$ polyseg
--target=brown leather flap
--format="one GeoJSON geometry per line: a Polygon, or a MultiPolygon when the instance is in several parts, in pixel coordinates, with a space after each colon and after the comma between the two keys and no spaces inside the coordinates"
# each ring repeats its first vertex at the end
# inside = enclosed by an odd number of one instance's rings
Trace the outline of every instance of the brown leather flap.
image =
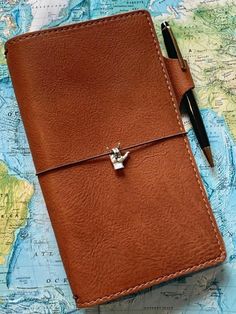
{"type": "Polygon", "coordinates": [[[183,71],[180,66],[179,63],[178,59],[172,59],[164,57],[164,61],[173,87],[178,104],[180,105],[181,100],[184,94],[190,89],[194,88],[194,84],[190,70],[186,60],[185,61],[187,66],[187,70],[183,71]]]}
{"type": "MultiPolygon", "coordinates": [[[[169,82],[165,64],[148,15],[142,11],[128,16],[113,17],[92,24],[88,22],[53,30],[47,30],[20,36],[7,42],[7,58],[15,90],[34,159],[37,172],[66,163],[87,158],[105,152],[107,147],[112,148],[120,142],[122,147],[174,134],[180,132],[180,123],[176,116],[176,109],[178,105],[173,96],[175,92],[169,82]]],[[[184,75],[180,73],[179,66],[174,60],[167,63],[170,78],[183,85],[184,75]]]]}

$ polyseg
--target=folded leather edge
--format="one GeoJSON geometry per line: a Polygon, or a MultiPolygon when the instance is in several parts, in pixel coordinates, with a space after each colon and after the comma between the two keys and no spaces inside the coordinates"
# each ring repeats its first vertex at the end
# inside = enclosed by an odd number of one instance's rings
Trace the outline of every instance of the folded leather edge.
{"type": "MultiPolygon", "coordinates": [[[[199,264],[180,270],[174,273],[164,275],[160,277],[151,280],[109,295],[100,297],[94,300],[80,302],[79,297],[75,296],[76,303],[80,308],[89,307],[98,304],[104,303],[119,297],[121,297],[131,293],[134,293],[140,290],[165,281],[173,279],[181,275],[186,275],[194,271],[200,270],[204,268],[213,266],[225,260],[226,254],[223,242],[220,240],[219,233],[214,222],[215,220],[208,205],[208,204],[204,190],[197,167],[192,154],[190,148],[187,138],[183,137],[192,167],[202,195],[202,199],[205,205],[219,247],[220,255],[217,257],[208,261],[204,261],[199,264]]],[[[180,119],[179,111],[176,105],[176,100],[180,98],[181,93],[175,92],[175,87],[171,83],[171,77],[174,72],[170,70],[172,61],[165,62],[159,47],[150,14],[145,10],[136,11],[103,18],[97,20],[85,22],[68,26],[60,27],[52,29],[33,32],[17,36],[7,41],[5,45],[5,52],[6,56],[10,45],[11,45],[19,41],[38,36],[67,31],[99,24],[122,19],[134,16],[141,15],[146,17],[148,25],[149,25],[152,38],[152,44],[154,45],[166,82],[172,104],[176,113],[176,116],[180,131],[184,133],[184,129],[180,119]],[[167,69],[167,68],[169,68],[169,73],[167,69]]]]}

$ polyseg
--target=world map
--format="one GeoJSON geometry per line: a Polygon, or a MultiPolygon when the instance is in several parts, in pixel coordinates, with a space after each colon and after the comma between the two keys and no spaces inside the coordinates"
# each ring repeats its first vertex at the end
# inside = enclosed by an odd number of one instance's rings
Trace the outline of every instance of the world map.
{"type": "MultiPolygon", "coordinates": [[[[0,0],[0,158],[0,314],[16,313],[21,314],[37,313],[44,314],[55,314],[85,312],[76,309],[58,250],[56,242],[38,182],[8,71],[4,54],[4,42],[13,36],[30,31],[69,24],[128,11],[145,8],[151,13],[158,37],[164,53],[164,48],[160,31],[160,23],[165,20],[169,21],[178,40],[182,53],[189,63],[195,83],[195,92],[210,140],[216,168],[210,169],[195,138],[188,117],[182,116],[198,167],[227,249],[227,260],[223,265],[192,275],[109,304],[100,306],[99,313],[236,313],[236,75],[236,0],[53,0],[0,0]]],[[[85,311],[97,313],[98,308],[85,311]]]]}

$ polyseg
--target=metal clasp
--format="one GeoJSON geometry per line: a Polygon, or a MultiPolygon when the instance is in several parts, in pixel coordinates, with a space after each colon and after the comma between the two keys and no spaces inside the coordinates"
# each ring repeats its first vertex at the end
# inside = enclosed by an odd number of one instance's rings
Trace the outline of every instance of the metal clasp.
{"type": "Polygon", "coordinates": [[[115,170],[123,169],[124,168],[124,164],[123,163],[127,158],[129,154],[129,151],[122,155],[120,149],[120,144],[118,144],[118,146],[112,149],[112,153],[110,154],[110,158],[112,163],[115,170]]]}

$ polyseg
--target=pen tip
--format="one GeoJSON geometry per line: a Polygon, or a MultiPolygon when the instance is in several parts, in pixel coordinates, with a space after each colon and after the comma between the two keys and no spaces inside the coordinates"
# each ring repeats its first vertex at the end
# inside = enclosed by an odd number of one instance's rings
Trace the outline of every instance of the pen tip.
{"type": "Polygon", "coordinates": [[[161,28],[162,30],[168,27],[169,25],[170,24],[166,21],[165,20],[162,24],[161,22],[161,28]]]}
{"type": "Polygon", "coordinates": [[[214,167],[214,163],[212,153],[210,147],[211,146],[208,146],[206,147],[203,148],[204,155],[205,153],[206,159],[207,159],[209,164],[212,168],[214,167]]]}

